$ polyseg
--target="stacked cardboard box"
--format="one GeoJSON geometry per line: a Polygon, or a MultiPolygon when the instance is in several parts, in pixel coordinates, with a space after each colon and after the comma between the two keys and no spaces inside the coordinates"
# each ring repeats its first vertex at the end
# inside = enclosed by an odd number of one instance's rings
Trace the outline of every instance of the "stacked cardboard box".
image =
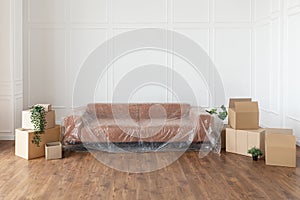
{"type": "Polygon", "coordinates": [[[45,119],[46,117],[46,125],[44,133],[40,135],[41,139],[40,145],[38,146],[32,142],[34,135],[34,128],[30,118],[31,114],[29,109],[22,112],[22,128],[16,129],[15,132],[15,155],[19,156],[26,159],[31,159],[40,157],[45,156],[45,144],[49,142],[55,142],[60,141],[60,126],[55,126],[55,111],[51,109],[51,105],[47,104],[38,104],[45,108],[46,114],[45,119]]]}
{"type": "Polygon", "coordinates": [[[267,165],[274,165],[279,166],[296,167],[296,139],[291,129],[263,129],[259,128],[259,114],[258,103],[251,100],[251,98],[246,98],[242,99],[230,99],[229,106],[229,111],[228,122],[231,128],[226,128],[226,151],[243,155],[252,156],[247,153],[248,149],[255,147],[259,148],[263,151],[267,165]]]}
{"type": "Polygon", "coordinates": [[[252,155],[247,153],[249,148],[255,147],[260,148],[264,153],[265,131],[266,130],[259,128],[261,129],[253,130],[237,130],[230,128],[226,128],[226,151],[229,152],[240,154],[241,155],[250,156],[252,155]]]}
{"type": "Polygon", "coordinates": [[[252,156],[246,152],[251,148],[254,147],[260,148],[264,153],[264,137],[265,131],[259,127],[259,115],[258,102],[254,102],[249,98],[242,99],[230,99],[229,104],[229,112],[228,121],[230,128],[226,128],[226,151],[243,155],[252,156]]]}

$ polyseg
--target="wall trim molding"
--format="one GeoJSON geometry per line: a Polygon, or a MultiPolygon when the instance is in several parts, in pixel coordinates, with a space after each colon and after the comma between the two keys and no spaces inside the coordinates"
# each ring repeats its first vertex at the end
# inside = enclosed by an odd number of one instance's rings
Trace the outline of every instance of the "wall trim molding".
{"type": "Polygon", "coordinates": [[[297,119],[297,118],[290,115],[286,115],[286,118],[291,119],[289,120],[295,121],[299,123],[300,123],[300,119],[297,119]]]}
{"type": "Polygon", "coordinates": [[[13,134],[10,132],[0,132],[0,140],[15,140],[15,138],[14,134],[13,134]]]}

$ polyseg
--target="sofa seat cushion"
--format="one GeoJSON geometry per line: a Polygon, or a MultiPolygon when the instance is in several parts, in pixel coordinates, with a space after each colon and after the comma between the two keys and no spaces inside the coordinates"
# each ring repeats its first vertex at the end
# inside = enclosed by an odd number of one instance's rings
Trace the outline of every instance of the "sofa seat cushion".
{"type": "Polygon", "coordinates": [[[140,130],[138,123],[130,119],[98,119],[83,128],[80,135],[82,142],[135,142],[139,141],[139,128],[140,130]]]}
{"type": "Polygon", "coordinates": [[[170,120],[170,119],[165,120],[159,119],[149,119],[141,120],[140,123],[141,130],[140,131],[140,136],[139,136],[141,141],[150,142],[160,141],[163,142],[177,142],[182,141],[180,142],[189,141],[193,141],[194,137],[194,128],[193,123],[188,119],[183,119],[185,118],[181,119],[174,119],[170,120]]]}

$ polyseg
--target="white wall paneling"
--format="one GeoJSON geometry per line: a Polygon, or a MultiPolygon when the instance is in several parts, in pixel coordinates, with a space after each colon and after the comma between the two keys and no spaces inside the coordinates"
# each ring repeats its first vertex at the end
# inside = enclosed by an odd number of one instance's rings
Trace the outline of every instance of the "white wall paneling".
{"type": "MultiPolygon", "coordinates": [[[[15,112],[18,108],[16,109],[17,104],[16,99],[19,94],[21,99],[22,98],[22,29],[22,1],[12,0],[2,0],[0,3],[0,24],[1,28],[0,33],[0,98],[0,140],[14,140],[14,129],[20,125],[19,121],[16,118],[17,113],[15,112]]],[[[23,104],[23,99],[20,100],[23,104]]]]}
{"type": "Polygon", "coordinates": [[[261,125],[268,127],[281,127],[292,128],[300,145],[300,107],[298,103],[300,98],[297,86],[300,84],[298,75],[300,71],[297,67],[300,63],[299,57],[296,53],[300,51],[300,42],[299,38],[300,30],[300,8],[299,10],[300,1],[296,0],[281,1],[277,0],[266,0],[262,1],[254,0],[255,20],[253,24],[254,38],[254,54],[253,58],[254,62],[254,97],[260,102],[261,125]]]}
{"type": "MultiPolygon", "coordinates": [[[[286,60],[287,68],[287,74],[286,81],[287,79],[286,92],[287,96],[286,97],[286,123],[293,125],[294,128],[299,131],[300,127],[300,105],[299,107],[300,96],[296,94],[299,89],[300,88],[296,86],[300,84],[298,73],[300,73],[299,67],[300,63],[299,54],[296,53],[300,51],[300,41],[299,37],[300,33],[300,12],[296,13],[292,13],[288,15],[287,20],[287,26],[288,30],[287,35],[287,56],[286,60]]],[[[300,138],[300,132],[298,132],[298,137],[300,138]]]]}
{"type": "MultiPolygon", "coordinates": [[[[69,61],[70,65],[68,67],[68,72],[69,76],[68,76],[70,88],[73,88],[78,74],[82,65],[87,58],[93,51],[95,49],[105,41],[108,39],[108,32],[106,28],[72,28],[70,31],[70,44],[69,51],[70,49],[69,57],[69,61]]],[[[107,84],[107,80],[103,82],[104,86],[101,88],[106,88],[106,90],[99,92],[102,101],[105,101],[107,98],[107,90],[106,86],[107,84]]],[[[72,91],[68,89],[67,93],[68,97],[72,95],[72,91]]],[[[103,77],[106,78],[106,76],[103,77]]],[[[69,104],[70,106],[70,101],[69,104]]]]}
{"type": "Polygon", "coordinates": [[[0,111],[1,109],[0,116],[0,139],[3,140],[10,140],[14,138],[13,133],[13,113],[11,96],[9,95],[5,96],[0,96],[0,111]]]}
{"type": "Polygon", "coordinates": [[[274,12],[279,12],[280,10],[280,6],[281,8],[280,3],[281,5],[281,0],[272,0],[271,3],[271,10],[274,14],[274,12]]]}
{"type": "Polygon", "coordinates": [[[300,1],[298,0],[287,0],[288,4],[287,2],[287,7],[290,8],[296,7],[300,6],[300,1]]]}
{"type": "MultiPolygon", "coordinates": [[[[234,66],[237,70],[236,74],[249,70],[251,60],[245,55],[251,50],[250,43],[251,11],[250,0],[237,1],[231,0],[227,3],[225,10],[223,1],[195,0],[184,1],[172,0],[155,1],[143,0],[115,0],[111,1],[105,0],[98,1],[94,0],[83,1],[75,0],[68,0],[58,1],[46,0],[42,2],[34,0],[24,0],[24,7],[24,64],[25,96],[24,101],[25,107],[38,102],[48,102],[53,104],[62,117],[72,106],[72,92],[76,78],[82,65],[90,53],[103,42],[112,37],[123,32],[140,28],[164,28],[180,32],[196,42],[213,58],[214,52],[222,52],[214,49],[222,45],[221,41],[219,46],[214,46],[215,41],[214,32],[215,28],[221,27],[228,31],[228,34],[233,33],[237,40],[243,42],[246,46],[237,46],[235,52],[230,56],[220,57],[217,68],[226,75],[224,80],[228,78],[228,73],[225,69],[233,58],[233,54],[238,53],[237,48],[242,48],[243,64],[234,60],[234,66]],[[53,78],[46,78],[39,75],[43,73],[51,74],[53,78]],[[43,82],[43,88],[37,83],[43,82]]],[[[207,106],[211,104],[209,93],[201,77],[196,77],[188,64],[170,54],[162,52],[141,51],[131,53],[115,62],[112,66],[98,83],[95,97],[97,101],[111,101],[113,92],[119,81],[127,74],[136,67],[147,64],[160,64],[170,68],[184,75],[195,92],[200,103],[207,106]]],[[[148,85],[138,91],[132,98],[137,101],[149,100],[164,101],[174,100],[174,96],[167,91],[162,92],[163,88],[156,86],[149,89],[148,85]]],[[[250,81],[247,81],[245,89],[239,89],[236,84],[229,84],[234,88],[236,96],[250,96],[250,81]]],[[[166,74],[165,84],[172,89],[174,81],[173,74],[166,74]]],[[[112,56],[119,44],[115,44],[109,50],[112,56]]],[[[232,83],[240,80],[231,80],[232,83]]],[[[206,70],[210,70],[209,65],[206,70]]],[[[213,77],[209,81],[213,82],[213,77]]]]}
{"type": "MultiPolygon", "coordinates": [[[[181,58],[177,56],[172,56],[172,61],[171,61],[174,72],[181,74],[183,79],[187,82],[195,95],[197,105],[207,106],[206,107],[210,106],[212,101],[210,92],[203,76],[202,73],[209,74],[210,68],[209,64],[209,60],[202,62],[208,64],[205,66],[201,66],[204,71],[200,73],[195,69],[191,65],[181,58]]],[[[208,27],[204,28],[198,27],[200,28],[174,28],[175,31],[184,35],[190,39],[194,41],[209,55],[210,53],[210,45],[209,47],[210,39],[210,32],[208,27]]],[[[194,96],[190,94],[184,95],[187,96],[186,101],[191,101],[194,96]]],[[[174,41],[174,48],[176,45],[176,41],[174,41]]],[[[175,97],[172,98],[175,99],[175,97]]],[[[175,83],[170,83],[173,84],[175,83]]]]}
{"type": "Polygon", "coordinates": [[[63,23],[65,22],[66,12],[66,4],[67,0],[53,0],[49,1],[49,0],[44,1],[38,0],[26,0],[25,9],[29,10],[28,11],[28,14],[25,19],[27,18],[27,21],[31,23],[54,23],[52,24],[59,23],[63,23]]]}
{"type": "Polygon", "coordinates": [[[268,22],[267,24],[261,25],[257,27],[256,26],[255,35],[255,59],[254,63],[255,69],[254,68],[255,74],[254,73],[255,79],[255,98],[259,101],[261,109],[270,110],[269,106],[270,104],[270,77],[269,72],[271,68],[271,61],[270,52],[271,48],[270,33],[270,25],[268,22]],[[264,85],[262,88],[262,83],[264,83],[264,85]]]}
{"type": "Polygon", "coordinates": [[[217,22],[251,22],[251,0],[225,0],[227,1],[221,0],[215,0],[215,5],[214,20],[217,22]]]}
{"type": "Polygon", "coordinates": [[[209,22],[209,0],[188,0],[184,1],[178,0],[174,0],[173,5],[173,18],[174,22],[201,22],[209,22]]]}
{"type": "Polygon", "coordinates": [[[251,96],[251,28],[243,29],[245,28],[217,28],[215,31],[215,56],[214,60],[223,81],[225,88],[226,99],[233,97],[247,97],[251,96]]]}
{"type": "Polygon", "coordinates": [[[111,10],[112,20],[113,23],[139,23],[143,24],[148,23],[165,23],[167,20],[167,0],[127,0],[126,1],[122,0],[112,0],[112,6],[111,10]]]}
{"type": "Polygon", "coordinates": [[[300,41],[299,37],[300,31],[300,1],[296,2],[295,0],[291,5],[291,1],[288,1],[288,8],[285,12],[285,16],[283,22],[285,26],[284,34],[285,32],[284,39],[284,66],[285,71],[284,76],[285,91],[284,102],[284,118],[285,126],[293,128],[298,140],[298,145],[300,142],[300,105],[295,101],[300,100],[299,92],[298,94],[299,89],[296,85],[300,83],[299,81],[299,77],[294,75],[299,74],[299,67],[295,67],[300,65],[300,59],[297,53],[300,49],[300,41]]]}
{"type": "Polygon", "coordinates": [[[271,0],[253,0],[254,2],[254,9],[255,17],[254,17],[256,22],[263,19],[267,19],[270,15],[271,9],[271,0]]]}
{"type": "MultiPolygon", "coordinates": [[[[23,9],[24,15],[23,51],[24,57],[24,107],[37,102],[48,102],[53,104],[57,111],[57,121],[72,109],[72,92],[76,78],[82,65],[92,51],[109,38],[126,31],[142,28],[163,28],[179,32],[193,40],[203,48],[214,62],[224,83],[226,98],[233,97],[246,97],[250,96],[259,101],[261,112],[261,122],[263,126],[282,127],[291,126],[300,140],[299,126],[300,112],[296,102],[300,101],[297,91],[299,68],[299,56],[296,55],[299,50],[299,19],[300,0],[189,0],[185,1],[175,0],[89,0],[85,1],[75,0],[25,0],[23,9]],[[41,74],[50,74],[52,78],[44,78],[41,74]],[[37,83],[43,82],[43,88],[37,83]]],[[[196,76],[190,65],[183,60],[165,52],[137,51],[118,59],[104,75],[103,79],[98,82],[95,93],[95,100],[104,102],[111,101],[114,89],[124,76],[143,64],[161,64],[175,71],[170,74],[165,74],[165,84],[171,89],[175,87],[174,73],[177,72],[187,79],[197,96],[198,103],[211,106],[212,102],[205,84],[200,76],[196,76]]],[[[150,100],[165,101],[175,101],[175,97],[159,86],[145,86],[136,91],[132,98],[136,101],[150,100]]],[[[109,56],[113,56],[115,49],[121,44],[114,44],[108,50],[109,56]]],[[[209,80],[212,84],[215,80],[211,68],[207,66],[210,76],[209,80]]],[[[17,92],[22,88],[22,84],[13,86],[16,95],[23,96],[17,92]]],[[[4,68],[2,73],[11,74],[10,68],[4,68]]],[[[7,33],[0,29],[0,39],[7,33]]],[[[20,77],[21,71],[15,71],[15,77],[20,77]]],[[[3,76],[3,81],[13,81],[3,76]]],[[[166,44],[172,47],[177,44],[166,44]]]]}
{"type": "Polygon", "coordinates": [[[108,1],[110,0],[84,0],[86,1],[78,0],[70,0],[70,8],[69,6],[70,12],[70,19],[72,23],[107,23],[108,21],[108,1]]]}
{"type": "Polygon", "coordinates": [[[59,29],[31,29],[29,35],[29,39],[30,41],[28,70],[29,74],[29,81],[28,85],[30,94],[28,98],[29,105],[33,105],[40,102],[51,102],[55,106],[66,106],[66,90],[65,86],[66,76],[66,58],[65,54],[66,48],[66,36],[65,30],[59,29]]]}

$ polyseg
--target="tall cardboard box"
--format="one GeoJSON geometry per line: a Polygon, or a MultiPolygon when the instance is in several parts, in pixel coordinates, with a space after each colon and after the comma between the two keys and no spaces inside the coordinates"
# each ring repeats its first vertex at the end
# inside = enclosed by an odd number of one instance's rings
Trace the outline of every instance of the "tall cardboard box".
{"type": "Polygon", "coordinates": [[[228,122],[231,127],[235,129],[242,130],[252,130],[259,129],[259,115],[258,102],[254,102],[249,98],[246,98],[242,99],[230,99],[229,104],[228,118],[228,122]]]}
{"type": "Polygon", "coordinates": [[[293,133],[292,129],[266,129],[266,138],[265,142],[266,158],[266,164],[269,165],[281,166],[292,167],[296,167],[296,138],[293,134],[293,133]]]}
{"type": "Polygon", "coordinates": [[[38,148],[37,145],[32,143],[32,140],[34,136],[34,130],[30,130],[21,128],[20,129],[16,129],[15,134],[15,155],[19,156],[26,159],[31,159],[40,157],[45,156],[45,143],[52,142],[60,141],[60,137],[61,135],[60,130],[60,126],[56,126],[53,128],[45,130],[45,134],[41,134],[41,140],[40,145],[38,148]]]}
{"type": "MultiPolygon", "coordinates": [[[[32,123],[31,122],[31,114],[30,110],[26,110],[22,111],[22,128],[25,129],[34,129],[34,127],[32,123]]],[[[53,110],[51,110],[45,113],[46,124],[45,129],[55,128],[55,111],[53,110]]]]}
{"type": "Polygon", "coordinates": [[[226,152],[229,152],[247,156],[251,156],[251,154],[248,154],[248,149],[255,147],[260,148],[263,152],[264,154],[265,144],[265,130],[260,128],[261,129],[253,130],[237,130],[230,128],[226,128],[226,152]]]}

